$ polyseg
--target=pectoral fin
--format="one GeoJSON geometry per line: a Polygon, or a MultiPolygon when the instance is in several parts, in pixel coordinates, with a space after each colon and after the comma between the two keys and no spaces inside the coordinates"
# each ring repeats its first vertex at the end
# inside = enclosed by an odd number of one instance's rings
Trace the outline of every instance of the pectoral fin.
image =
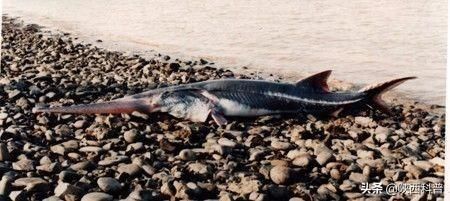
{"type": "Polygon", "coordinates": [[[228,123],[222,112],[218,111],[218,110],[213,108],[210,112],[211,116],[217,125],[222,126],[222,125],[226,125],[228,123]]]}

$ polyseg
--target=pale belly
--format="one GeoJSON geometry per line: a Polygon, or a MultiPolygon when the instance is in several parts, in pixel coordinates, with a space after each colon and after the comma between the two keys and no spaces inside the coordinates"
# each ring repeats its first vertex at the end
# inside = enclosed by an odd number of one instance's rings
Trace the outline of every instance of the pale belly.
{"type": "Polygon", "coordinates": [[[288,112],[289,111],[270,110],[259,108],[253,108],[249,106],[242,104],[238,102],[227,99],[220,99],[218,104],[221,108],[224,115],[229,116],[256,116],[272,114],[288,112]]]}

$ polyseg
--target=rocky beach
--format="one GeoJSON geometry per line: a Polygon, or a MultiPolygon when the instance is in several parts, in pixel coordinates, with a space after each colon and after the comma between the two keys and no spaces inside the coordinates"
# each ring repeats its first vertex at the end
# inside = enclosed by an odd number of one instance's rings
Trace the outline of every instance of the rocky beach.
{"type": "MultiPolygon", "coordinates": [[[[42,31],[39,25],[23,23],[19,20],[3,16],[2,22],[0,84],[0,200],[80,200],[84,201],[109,200],[289,200],[443,200],[443,190],[436,187],[444,184],[444,160],[445,122],[443,109],[438,106],[398,100],[392,102],[393,117],[375,111],[353,112],[334,118],[315,117],[311,115],[287,116],[266,116],[255,118],[232,118],[226,127],[218,127],[212,120],[206,123],[195,123],[174,118],[165,114],[97,115],[75,115],[33,114],[32,107],[43,105],[70,105],[105,101],[165,86],[225,78],[259,79],[256,75],[233,72],[206,60],[184,61],[157,53],[153,59],[104,49],[79,42],[68,33],[42,31]],[[363,185],[381,182],[383,189],[392,184],[415,184],[436,186],[434,190],[420,193],[376,193],[364,191],[363,185]]],[[[278,76],[272,80],[282,81],[278,76]]],[[[332,89],[342,89],[339,85],[332,89]]]]}

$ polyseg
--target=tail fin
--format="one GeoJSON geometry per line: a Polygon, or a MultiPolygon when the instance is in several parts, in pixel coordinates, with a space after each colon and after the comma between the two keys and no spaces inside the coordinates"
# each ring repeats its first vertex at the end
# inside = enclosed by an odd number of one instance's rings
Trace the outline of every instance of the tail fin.
{"type": "Polygon", "coordinates": [[[96,103],[84,105],[78,105],[58,107],[46,108],[38,108],[40,107],[33,108],[33,113],[44,113],[42,112],[51,113],[66,113],[89,114],[104,114],[108,113],[112,114],[127,113],[132,113],[133,111],[146,112],[150,112],[154,109],[150,104],[145,101],[141,99],[132,99],[134,100],[113,101],[100,103],[96,103]]]}
{"type": "Polygon", "coordinates": [[[403,77],[405,78],[400,78],[381,83],[373,85],[370,85],[362,89],[358,92],[366,94],[368,101],[369,101],[367,105],[372,106],[381,111],[388,114],[392,114],[389,108],[386,103],[382,99],[382,95],[387,91],[397,86],[406,81],[411,79],[415,79],[417,77],[403,77]]]}

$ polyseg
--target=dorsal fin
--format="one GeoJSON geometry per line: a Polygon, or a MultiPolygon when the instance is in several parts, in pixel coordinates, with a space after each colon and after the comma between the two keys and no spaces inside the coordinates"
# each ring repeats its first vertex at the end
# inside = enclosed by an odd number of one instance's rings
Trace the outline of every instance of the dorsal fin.
{"type": "Polygon", "coordinates": [[[327,82],[328,78],[330,75],[332,71],[331,70],[327,70],[316,74],[314,74],[299,81],[294,85],[299,86],[304,86],[309,87],[317,91],[320,91],[329,92],[329,88],[327,82]]]}

